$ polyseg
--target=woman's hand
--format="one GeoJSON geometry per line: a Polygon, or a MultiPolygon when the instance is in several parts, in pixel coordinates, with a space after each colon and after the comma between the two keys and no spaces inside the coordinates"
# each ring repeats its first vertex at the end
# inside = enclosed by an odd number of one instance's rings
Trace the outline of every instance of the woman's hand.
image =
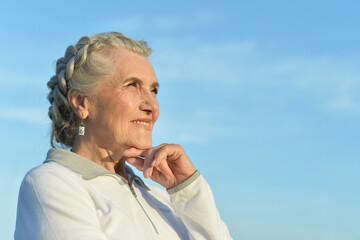
{"type": "Polygon", "coordinates": [[[138,170],[142,171],[145,178],[150,178],[154,181],[158,183],[168,189],[172,188],[180,184],[186,180],[196,172],[195,168],[191,161],[181,146],[176,144],[164,144],[145,150],[141,150],[134,148],[129,149],[124,152],[124,156],[127,162],[132,165],[136,167],[138,170]]]}

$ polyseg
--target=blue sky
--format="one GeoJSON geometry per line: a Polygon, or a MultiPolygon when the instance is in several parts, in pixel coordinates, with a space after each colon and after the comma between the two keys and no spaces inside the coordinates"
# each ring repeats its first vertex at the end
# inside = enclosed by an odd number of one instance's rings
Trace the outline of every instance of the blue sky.
{"type": "Polygon", "coordinates": [[[212,187],[218,207],[234,239],[259,240],[320,240],[351,240],[360,239],[358,227],[360,221],[359,164],[360,106],[360,44],[360,2],[353,1],[180,1],[175,3],[167,1],[105,1],[64,1],[59,2],[41,1],[4,2],[0,10],[0,84],[0,157],[1,161],[0,178],[1,205],[0,224],[1,239],[11,239],[14,229],[18,188],[23,177],[28,170],[42,162],[49,147],[49,122],[47,118],[46,83],[53,74],[56,59],[62,56],[67,46],[75,43],[80,37],[106,31],[118,31],[136,39],[148,41],[154,51],[151,58],[161,85],[159,96],[161,114],[154,132],[154,143],[172,142],[181,144],[212,187]]]}

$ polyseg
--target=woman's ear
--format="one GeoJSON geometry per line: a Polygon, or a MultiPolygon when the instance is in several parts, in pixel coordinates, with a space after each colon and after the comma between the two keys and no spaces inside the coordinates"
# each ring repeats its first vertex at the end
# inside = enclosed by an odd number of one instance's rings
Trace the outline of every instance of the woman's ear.
{"type": "Polygon", "coordinates": [[[68,101],[71,107],[76,114],[80,119],[85,119],[88,117],[89,113],[89,103],[87,97],[84,96],[79,94],[76,90],[72,89],[70,89],[67,95],[68,101]]]}

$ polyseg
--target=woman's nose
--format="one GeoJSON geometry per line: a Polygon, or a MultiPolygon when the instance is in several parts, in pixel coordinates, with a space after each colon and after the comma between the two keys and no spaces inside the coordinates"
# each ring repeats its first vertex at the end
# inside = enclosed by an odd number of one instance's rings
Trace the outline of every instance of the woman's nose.
{"type": "Polygon", "coordinates": [[[151,93],[143,93],[143,100],[141,104],[140,105],[140,110],[145,111],[149,113],[155,113],[159,111],[159,105],[158,101],[156,97],[157,96],[153,94],[155,93],[149,92],[151,93]]]}

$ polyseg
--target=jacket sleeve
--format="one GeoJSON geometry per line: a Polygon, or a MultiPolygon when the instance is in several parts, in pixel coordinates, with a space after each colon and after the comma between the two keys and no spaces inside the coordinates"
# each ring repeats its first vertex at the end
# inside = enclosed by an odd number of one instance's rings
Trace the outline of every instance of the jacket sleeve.
{"type": "Polygon", "coordinates": [[[18,202],[18,208],[15,233],[15,240],[71,240],[75,239],[100,240],[106,240],[105,234],[101,231],[99,222],[96,215],[96,211],[90,200],[90,197],[86,190],[80,183],[76,175],[62,176],[54,172],[38,172],[29,172],[21,184],[18,202]],[[74,181],[65,181],[66,178],[74,178],[74,181]]]}
{"type": "Polygon", "coordinates": [[[197,171],[196,173],[183,183],[174,188],[168,190],[171,203],[176,213],[182,220],[189,232],[190,239],[202,240],[200,239],[223,240],[232,239],[227,227],[220,217],[219,213],[216,207],[215,201],[210,187],[201,174],[197,171]]]}

